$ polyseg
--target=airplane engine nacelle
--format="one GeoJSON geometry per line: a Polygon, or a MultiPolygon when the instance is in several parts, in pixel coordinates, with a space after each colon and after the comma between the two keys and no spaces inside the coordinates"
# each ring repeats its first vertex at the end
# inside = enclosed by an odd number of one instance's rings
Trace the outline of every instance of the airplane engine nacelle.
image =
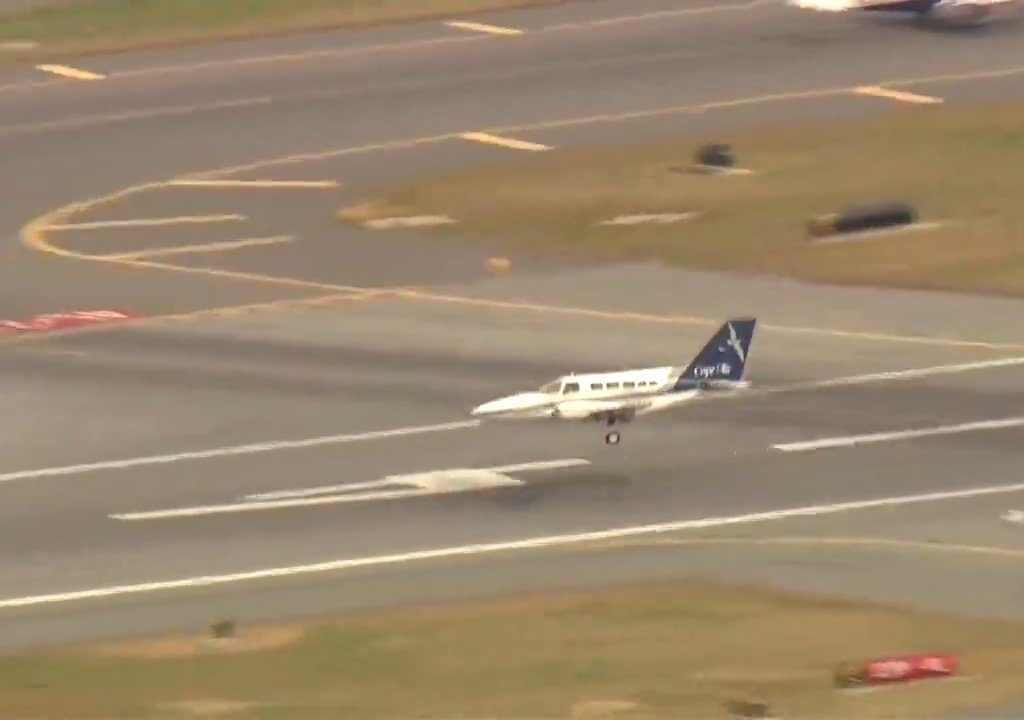
{"type": "Polygon", "coordinates": [[[971,25],[985,20],[991,14],[991,9],[986,5],[958,0],[945,0],[935,4],[929,14],[934,21],[947,25],[971,25]]]}

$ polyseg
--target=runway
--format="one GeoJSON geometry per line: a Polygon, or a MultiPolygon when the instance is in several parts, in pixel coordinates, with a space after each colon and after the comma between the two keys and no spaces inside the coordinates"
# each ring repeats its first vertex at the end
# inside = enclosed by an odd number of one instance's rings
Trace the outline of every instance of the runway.
{"type": "MultiPolygon", "coordinates": [[[[1020,530],[998,518],[1022,498],[1018,475],[1024,327],[1016,301],[904,292],[817,288],[760,279],[745,282],[647,267],[568,267],[556,261],[516,257],[513,277],[493,279],[481,267],[490,249],[440,246],[409,232],[383,235],[339,228],[332,213],[367,187],[439,168],[516,158],[516,150],[464,140],[459,133],[482,129],[553,147],[811,118],[843,118],[901,109],[896,102],[855,95],[849,88],[886,83],[938,95],[950,104],[1021,95],[1019,22],[996,26],[983,39],[909,30],[905,26],[799,13],[767,3],[727,6],[603,2],[494,15],[486,21],[523,31],[513,38],[467,36],[439,23],[90,59],[96,83],[50,82],[18,70],[0,90],[7,113],[0,138],[20,179],[0,205],[10,238],[0,276],[5,316],[109,306],[166,318],[124,327],[1,341],[0,625],[7,648],[199,627],[220,611],[258,620],[494,592],[677,575],[715,576],[751,580],[792,561],[787,549],[736,551],[708,545],[615,546],[559,541],[520,556],[501,547],[526,540],[715,519],[722,532],[834,534],[839,515],[878,538],[912,526],[911,540],[1023,550],[1020,530]],[[756,313],[762,320],[753,352],[751,397],[698,403],[668,417],[626,425],[622,447],[606,448],[597,426],[475,425],[466,412],[483,399],[538,385],[569,370],[686,362],[725,315],[756,313]],[[263,497],[338,496],[334,487],[429,471],[533,464],[579,460],[563,468],[509,473],[521,486],[251,509],[263,497]],[[945,434],[805,452],[780,452],[778,444],[942,427],[945,434]],[[202,187],[172,180],[230,167],[205,178],[305,182],[307,187],[202,187]],[[290,238],[221,253],[225,242],[290,238]],[[210,221],[138,225],[139,218],[205,218],[210,221]],[[361,568],[333,570],[331,563],[370,558],[361,568]],[[811,521],[786,511],[828,507],[811,521]],[[889,511],[848,505],[882,498],[889,511]],[[415,553],[462,548],[421,562],[415,553]],[[997,430],[963,426],[1009,420],[997,430]],[[277,568],[277,576],[230,579],[277,568]]],[[[983,569],[952,552],[932,559],[927,581],[894,583],[897,599],[930,605],[941,573],[976,573],[989,601],[955,610],[1012,614],[1022,585],[1004,567],[983,569]]],[[[769,572],[781,584],[891,597],[884,583],[860,583],[878,561],[851,545],[840,551],[851,572],[769,572]]]]}

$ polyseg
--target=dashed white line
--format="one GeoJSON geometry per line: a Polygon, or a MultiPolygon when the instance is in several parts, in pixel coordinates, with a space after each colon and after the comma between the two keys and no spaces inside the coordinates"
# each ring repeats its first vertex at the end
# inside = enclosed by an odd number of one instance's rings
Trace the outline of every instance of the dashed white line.
{"type": "Polygon", "coordinates": [[[944,101],[941,98],[885,88],[880,86],[863,86],[854,88],[853,92],[860,95],[876,97],[914,104],[940,104],[944,101]]]}
{"type": "Polygon", "coordinates": [[[1003,419],[972,422],[927,428],[833,437],[799,442],[776,444],[771,448],[784,452],[804,452],[825,449],[851,447],[859,445],[956,434],[989,430],[997,430],[1024,426],[1024,417],[1013,417],[1003,419]]]}
{"type": "Polygon", "coordinates": [[[190,589],[288,577],[336,572],[359,568],[407,564],[422,561],[556,547],[652,534],[666,533],[834,514],[842,512],[1007,494],[1024,491],[1024,483],[966,489],[788,508],[731,516],[722,516],[602,530],[589,532],[545,536],[500,542],[467,545],[357,558],[342,559],[320,563],[261,569],[221,575],[209,575],[39,595],[0,599],[0,609],[27,607],[166,591],[190,589]]]}
{"type": "Polygon", "coordinates": [[[464,21],[449,21],[444,24],[449,27],[494,35],[505,36],[516,36],[523,35],[524,31],[516,28],[464,21]]]}
{"type": "Polygon", "coordinates": [[[38,70],[45,72],[72,79],[83,80],[96,80],[105,79],[104,75],[86,70],[63,65],[59,65],[45,64],[36,66],[38,70]]]}
{"type": "Polygon", "coordinates": [[[514,149],[537,152],[552,150],[551,146],[491,134],[482,132],[466,132],[459,135],[462,139],[514,149]]]}

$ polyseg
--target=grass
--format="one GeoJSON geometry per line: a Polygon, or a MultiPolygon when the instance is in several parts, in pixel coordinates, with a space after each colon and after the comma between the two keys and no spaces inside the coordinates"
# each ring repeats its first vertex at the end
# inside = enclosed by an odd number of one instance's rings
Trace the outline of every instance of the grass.
{"type": "Polygon", "coordinates": [[[0,62],[48,60],[91,52],[120,51],[152,46],[309,30],[359,26],[558,2],[562,0],[55,0],[30,11],[0,16],[0,47],[6,42],[32,41],[39,45],[33,49],[0,51],[0,62]]]}
{"type": "Polygon", "coordinates": [[[363,205],[363,213],[449,214],[460,223],[434,232],[441,237],[485,238],[514,248],[562,253],[594,259],[654,259],[685,267],[779,275],[823,282],[949,289],[1024,295],[1024,103],[976,107],[899,109],[877,119],[778,127],[742,133],[729,138],[740,165],[757,171],[749,176],[715,177],[672,170],[690,164],[692,151],[708,138],[688,136],[665,138],[634,145],[557,150],[423,178],[402,186],[381,189],[363,205]],[[920,210],[923,221],[942,221],[942,227],[834,245],[813,245],[806,226],[811,218],[858,204],[893,200],[910,201],[920,210]],[[702,213],[684,225],[595,227],[595,223],[617,215],[685,211],[702,213]]]}
{"type": "Polygon", "coordinates": [[[310,720],[322,718],[586,718],[612,712],[625,720],[689,717],[725,718],[724,703],[737,699],[769,702],[779,716],[845,718],[928,717],[952,707],[997,705],[1024,699],[1024,626],[1002,622],[927,615],[896,608],[804,597],[752,589],[676,583],[621,587],[594,592],[517,598],[356,616],[307,628],[243,631],[237,651],[205,651],[186,638],[0,659],[0,716],[7,718],[73,717],[79,720],[229,716],[241,720],[310,720]],[[930,681],[868,694],[838,693],[831,686],[832,670],[840,662],[894,653],[936,652],[963,650],[965,681],[930,681]]]}

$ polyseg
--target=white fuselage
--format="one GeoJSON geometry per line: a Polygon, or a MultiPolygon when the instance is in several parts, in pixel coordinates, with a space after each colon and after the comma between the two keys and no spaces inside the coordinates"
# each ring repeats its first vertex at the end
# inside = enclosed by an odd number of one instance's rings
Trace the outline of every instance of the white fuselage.
{"type": "Polygon", "coordinates": [[[668,392],[681,371],[680,367],[662,367],[595,373],[566,375],[543,386],[539,390],[514,394],[484,403],[473,410],[472,415],[500,418],[535,418],[540,417],[583,418],[600,412],[605,408],[635,407],[636,412],[677,403],[692,396],[693,392],[668,392]]]}

